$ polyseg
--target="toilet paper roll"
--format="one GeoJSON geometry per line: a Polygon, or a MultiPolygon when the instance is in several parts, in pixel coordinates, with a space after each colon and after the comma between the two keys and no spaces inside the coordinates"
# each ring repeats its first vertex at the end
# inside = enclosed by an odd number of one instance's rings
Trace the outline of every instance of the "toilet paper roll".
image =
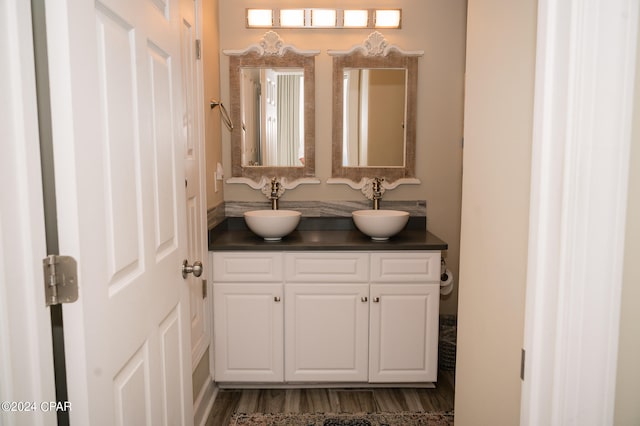
{"type": "Polygon", "coordinates": [[[441,295],[447,295],[451,293],[453,289],[453,275],[451,271],[447,268],[441,277],[440,287],[440,291],[441,295]]]}

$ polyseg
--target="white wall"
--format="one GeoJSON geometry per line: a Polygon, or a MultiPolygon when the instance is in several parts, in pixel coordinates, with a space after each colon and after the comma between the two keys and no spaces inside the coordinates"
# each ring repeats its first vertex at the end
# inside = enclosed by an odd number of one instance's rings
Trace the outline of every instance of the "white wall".
{"type": "Polygon", "coordinates": [[[214,208],[223,201],[223,186],[221,182],[215,182],[216,163],[222,163],[221,133],[222,123],[220,117],[220,107],[210,110],[210,100],[220,100],[220,77],[219,48],[219,0],[204,0],[202,4],[203,17],[202,38],[202,50],[204,94],[204,129],[206,152],[207,210],[214,208]]]}
{"type": "Polygon", "coordinates": [[[634,426],[640,424],[640,406],[638,402],[640,391],[640,311],[637,304],[640,299],[640,242],[640,54],[637,54],[635,97],[629,173],[629,182],[623,283],[621,305],[620,329],[614,424],[618,426],[634,426]]]}
{"type": "Polygon", "coordinates": [[[469,0],[468,8],[465,117],[464,133],[465,145],[463,164],[462,208],[457,361],[456,378],[456,425],[518,425],[520,409],[520,354],[523,338],[528,228],[536,27],[536,0],[469,0]]]}

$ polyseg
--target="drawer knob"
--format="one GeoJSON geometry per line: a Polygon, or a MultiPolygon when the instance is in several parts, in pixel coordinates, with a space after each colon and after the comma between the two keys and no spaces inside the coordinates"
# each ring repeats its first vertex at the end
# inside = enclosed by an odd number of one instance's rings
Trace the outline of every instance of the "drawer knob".
{"type": "Polygon", "coordinates": [[[380,299],[379,297],[374,297],[373,300],[374,303],[379,303],[380,299]]]}
{"type": "Polygon", "coordinates": [[[368,297],[364,296],[362,298],[361,296],[361,300],[362,302],[366,302],[368,301],[368,297]]]}
{"type": "Polygon", "coordinates": [[[281,300],[282,299],[278,296],[275,296],[274,299],[275,302],[280,302],[281,300]]]}

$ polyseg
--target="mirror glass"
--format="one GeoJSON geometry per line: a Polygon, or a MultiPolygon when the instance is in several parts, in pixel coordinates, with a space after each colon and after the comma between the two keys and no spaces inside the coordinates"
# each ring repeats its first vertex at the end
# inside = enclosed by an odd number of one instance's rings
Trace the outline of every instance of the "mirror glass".
{"type": "Polygon", "coordinates": [[[276,32],[268,31],[258,43],[241,50],[223,50],[224,54],[229,56],[229,85],[232,121],[237,124],[231,132],[232,177],[243,177],[258,181],[263,177],[279,177],[293,180],[315,176],[315,57],[320,50],[300,50],[284,42],[276,32]]]}
{"type": "Polygon", "coordinates": [[[405,149],[406,69],[398,69],[344,68],[343,83],[344,92],[343,101],[343,136],[342,165],[350,167],[405,167],[405,149]]]}
{"type": "Polygon", "coordinates": [[[404,51],[396,46],[389,44],[379,32],[372,32],[362,45],[357,45],[346,51],[328,50],[329,55],[333,57],[333,78],[332,161],[332,177],[349,179],[356,182],[364,178],[380,177],[390,181],[405,178],[415,178],[416,118],[418,73],[418,58],[423,55],[422,51],[404,51]]]}
{"type": "Polygon", "coordinates": [[[300,68],[284,68],[242,67],[240,71],[240,89],[242,166],[303,167],[304,161],[304,70],[300,68]]]}

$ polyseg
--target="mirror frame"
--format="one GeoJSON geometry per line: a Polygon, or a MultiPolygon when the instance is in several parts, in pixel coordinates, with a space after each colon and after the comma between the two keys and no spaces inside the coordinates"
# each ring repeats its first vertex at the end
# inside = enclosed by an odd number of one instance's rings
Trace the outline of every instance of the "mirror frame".
{"type": "Polygon", "coordinates": [[[423,51],[406,52],[394,45],[389,45],[382,34],[376,31],[370,34],[362,45],[358,45],[347,51],[328,50],[329,55],[333,56],[333,88],[332,169],[332,178],[345,178],[355,182],[367,177],[383,177],[388,181],[415,177],[417,87],[418,79],[418,57],[424,55],[423,51]],[[344,83],[343,74],[345,68],[386,68],[403,69],[407,70],[406,85],[405,140],[404,167],[364,167],[346,166],[342,165],[343,149],[343,114],[344,104],[343,95],[344,83]]]}
{"type": "Polygon", "coordinates": [[[292,180],[315,176],[315,56],[321,52],[317,50],[299,50],[291,45],[286,45],[277,33],[273,31],[269,31],[264,35],[259,44],[252,45],[243,50],[223,50],[224,54],[230,56],[229,63],[229,77],[232,121],[237,124],[231,133],[231,146],[232,176],[249,178],[257,181],[263,176],[271,176],[282,177],[292,180]],[[240,68],[294,68],[303,69],[304,79],[304,145],[305,165],[300,167],[250,166],[242,164],[242,139],[240,81],[240,68]]]}

